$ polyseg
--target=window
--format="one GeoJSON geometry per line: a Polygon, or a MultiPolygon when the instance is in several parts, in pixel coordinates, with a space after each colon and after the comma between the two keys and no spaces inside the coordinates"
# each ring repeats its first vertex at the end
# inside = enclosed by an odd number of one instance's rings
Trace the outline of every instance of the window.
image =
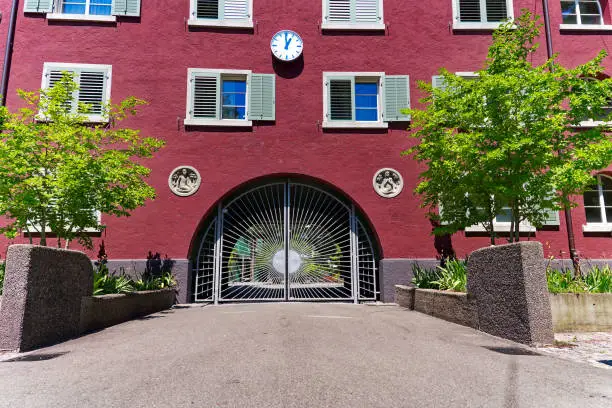
{"type": "Polygon", "coordinates": [[[62,77],[64,72],[69,72],[74,74],[74,80],[78,84],[79,90],[75,91],[71,100],[67,102],[67,108],[75,113],[80,110],[79,104],[86,104],[90,106],[90,110],[86,115],[90,122],[106,122],[108,119],[105,112],[105,106],[110,100],[112,66],[108,65],[78,64],[56,63],[45,63],[43,70],[42,88],[52,88],[62,77]]]}
{"type": "Polygon", "coordinates": [[[561,0],[562,22],[564,24],[593,25],[603,25],[602,10],[598,0],[561,0]]]}
{"type": "MultiPolygon", "coordinates": [[[[586,118],[580,122],[579,127],[589,128],[604,125],[612,125],[612,122],[609,121],[610,116],[612,113],[612,100],[609,100],[601,106],[601,114],[595,114],[591,117],[586,118]]],[[[598,81],[598,78],[588,77],[586,78],[582,78],[586,81],[598,81]]],[[[578,89],[577,92],[581,92],[578,89]]]]}
{"type": "Polygon", "coordinates": [[[188,80],[187,111],[184,123],[188,126],[252,126],[253,120],[271,121],[275,120],[275,74],[255,74],[250,71],[198,69],[190,68],[188,72],[188,80]]]}
{"type": "Polygon", "coordinates": [[[47,19],[52,20],[81,20],[105,22],[116,22],[116,16],[140,17],[141,0],[25,0],[24,7],[24,13],[35,13],[46,14],[47,19]]]}
{"type": "Polygon", "coordinates": [[[253,28],[252,9],[252,0],[190,0],[190,17],[187,23],[191,26],[211,26],[224,27],[253,28]]]}
{"type": "Polygon", "coordinates": [[[498,27],[500,23],[513,18],[513,7],[512,0],[453,0],[452,4],[454,21],[453,24],[453,29],[494,29],[498,27]]]}
{"type": "Polygon", "coordinates": [[[587,225],[583,226],[584,231],[612,231],[612,178],[605,175],[598,175],[595,179],[593,185],[583,194],[586,219],[587,225]]]}
{"type": "Polygon", "coordinates": [[[409,76],[387,76],[383,73],[336,73],[326,72],[324,76],[324,115],[323,128],[385,128],[389,125],[385,122],[400,121],[409,121],[411,116],[401,113],[403,109],[410,108],[409,91],[409,76]]]}
{"type": "Polygon", "coordinates": [[[331,30],[335,29],[342,30],[383,30],[386,28],[383,20],[383,0],[323,0],[323,17],[322,30],[331,30]]]}

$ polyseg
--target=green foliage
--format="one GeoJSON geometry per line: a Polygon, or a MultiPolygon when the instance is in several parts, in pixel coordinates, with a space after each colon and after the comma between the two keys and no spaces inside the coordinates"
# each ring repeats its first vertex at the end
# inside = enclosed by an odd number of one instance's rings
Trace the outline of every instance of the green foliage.
{"type": "Polygon", "coordinates": [[[177,283],[175,278],[170,271],[164,271],[160,276],[147,278],[142,277],[137,280],[132,282],[135,291],[157,290],[166,288],[175,287],[177,283]]]}
{"type": "Polygon", "coordinates": [[[417,288],[426,289],[439,289],[439,286],[437,282],[440,277],[439,268],[426,268],[417,264],[413,264],[412,269],[413,275],[412,282],[417,288]]]}
{"type": "Polygon", "coordinates": [[[478,79],[468,79],[440,70],[445,86],[438,89],[422,81],[419,86],[427,95],[422,101],[426,108],[408,110],[413,119],[414,135],[420,143],[404,152],[426,166],[416,190],[433,219],[441,221],[441,225],[433,231],[437,234],[447,234],[472,225],[481,224],[488,230],[494,244],[495,234],[493,220],[505,206],[512,210],[511,242],[519,239],[518,224],[526,220],[539,228],[545,220],[548,211],[574,206],[573,197],[583,192],[592,182],[592,171],[607,167],[612,160],[612,140],[606,132],[610,130],[608,125],[577,130],[576,126],[587,118],[610,120],[602,109],[612,97],[612,79],[588,80],[604,76],[602,62],[607,54],[603,51],[592,60],[571,69],[559,65],[556,56],[542,65],[532,65],[532,56],[538,46],[534,41],[539,36],[540,23],[525,9],[520,17],[503,25],[496,31],[483,69],[477,72],[478,79]]]}
{"type": "Polygon", "coordinates": [[[438,266],[439,272],[439,278],[433,283],[437,284],[440,290],[447,290],[459,292],[466,292],[467,278],[467,268],[464,261],[456,260],[448,260],[444,267],[438,266]]]}
{"type": "Polygon", "coordinates": [[[547,280],[549,293],[612,293],[612,270],[609,265],[603,267],[593,266],[589,272],[581,276],[574,276],[570,270],[560,270],[549,268],[547,270],[547,280]]]}
{"type": "Polygon", "coordinates": [[[94,126],[88,123],[86,114],[92,107],[81,104],[76,111],[66,110],[65,102],[77,88],[71,74],[65,73],[62,79],[51,89],[34,92],[18,91],[26,106],[15,113],[11,113],[4,107],[0,107],[0,121],[2,133],[0,143],[0,214],[12,221],[0,229],[1,233],[13,238],[20,230],[33,229],[41,235],[41,245],[46,245],[47,232],[52,231],[58,238],[58,247],[64,239],[67,245],[71,240],[78,239],[90,247],[91,241],[85,232],[88,228],[100,230],[105,227],[99,223],[96,211],[115,216],[129,216],[132,211],[155,197],[155,190],[145,182],[151,170],[141,164],[142,159],[150,158],[165,144],[161,140],[140,136],[140,131],[119,125],[122,121],[136,115],[136,109],[145,102],[132,96],[116,105],[103,106],[103,115],[109,122],[94,126]]]}
{"type": "Polygon", "coordinates": [[[5,275],[5,265],[4,263],[0,263],[0,297],[3,293],[3,286],[5,275]]]}
{"type": "Polygon", "coordinates": [[[109,273],[107,268],[105,267],[94,271],[94,284],[93,295],[96,296],[108,294],[132,293],[135,289],[130,279],[123,275],[114,275],[109,273]]]}

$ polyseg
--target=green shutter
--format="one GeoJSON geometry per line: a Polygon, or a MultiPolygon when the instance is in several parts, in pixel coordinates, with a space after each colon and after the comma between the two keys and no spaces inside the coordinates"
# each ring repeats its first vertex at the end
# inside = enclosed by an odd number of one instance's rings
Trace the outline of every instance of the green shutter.
{"type": "Polygon", "coordinates": [[[24,7],[24,13],[45,13],[52,12],[53,4],[53,0],[25,0],[24,7]]]}
{"type": "Polygon", "coordinates": [[[402,112],[402,110],[410,108],[409,76],[385,76],[384,79],[383,89],[384,95],[384,106],[383,119],[385,122],[398,121],[409,121],[411,116],[402,112]]]}
{"type": "Polygon", "coordinates": [[[249,0],[218,0],[219,14],[219,19],[224,20],[236,21],[241,20],[249,20],[250,15],[249,14],[249,0]]]}
{"type": "Polygon", "coordinates": [[[333,121],[355,121],[354,105],[354,77],[333,77],[326,80],[328,104],[326,115],[327,116],[326,120],[333,121]]]}
{"type": "Polygon", "coordinates": [[[436,76],[432,76],[432,87],[435,88],[444,90],[446,88],[446,84],[444,80],[443,76],[439,75],[434,75],[436,76]]]}
{"type": "Polygon", "coordinates": [[[379,0],[352,0],[352,19],[351,19],[353,23],[379,23],[381,18],[379,12],[380,9],[379,4],[379,0]]]}
{"type": "Polygon", "coordinates": [[[251,77],[249,87],[249,96],[248,119],[250,120],[275,121],[275,74],[252,74],[251,77]]]}
{"type": "Polygon", "coordinates": [[[220,103],[220,73],[193,73],[190,79],[191,92],[190,109],[190,117],[194,119],[220,119],[220,111],[219,107],[220,103]]]}
{"type": "Polygon", "coordinates": [[[542,225],[545,226],[559,226],[560,224],[559,211],[555,210],[548,210],[547,212],[547,216],[542,225]]]}
{"type": "Polygon", "coordinates": [[[141,0],[113,0],[113,4],[112,13],[113,15],[124,16],[139,17],[141,8],[141,0]]]}

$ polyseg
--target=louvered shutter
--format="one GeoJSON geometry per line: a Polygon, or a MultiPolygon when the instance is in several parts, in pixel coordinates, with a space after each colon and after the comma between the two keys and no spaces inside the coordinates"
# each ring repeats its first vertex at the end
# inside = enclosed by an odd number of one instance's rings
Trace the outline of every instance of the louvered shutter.
{"type": "Polygon", "coordinates": [[[354,77],[336,77],[328,79],[326,86],[328,87],[328,105],[327,120],[334,121],[354,121],[354,77]]]}
{"type": "Polygon", "coordinates": [[[25,0],[24,7],[24,13],[45,13],[52,12],[53,4],[53,0],[25,0]]]}
{"type": "Polygon", "coordinates": [[[458,4],[459,12],[458,18],[460,22],[481,22],[481,0],[456,0],[458,4]]]}
{"type": "Polygon", "coordinates": [[[548,210],[547,212],[547,216],[543,223],[543,226],[558,226],[560,225],[560,221],[559,212],[556,210],[548,210]]]}
{"type": "Polygon", "coordinates": [[[353,21],[357,23],[378,23],[380,20],[380,11],[379,2],[383,0],[353,0],[354,4],[354,16],[353,21]]]}
{"type": "Polygon", "coordinates": [[[442,89],[442,90],[446,89],[446,84],[444,79],[443,76],[439,75],[434,75],[436,76],[432,76],[432,86],[433,88],[442,89]]]}
{"type": "Polygon", "coordinates": [[[508,18],[508,14],[507,9],[506,0],[486,0],[486,18],[487,22],[500,22],[508,18]]]}
{"type": "Polygon", "coordinates": [[[96,70],[84,69],[79,71],[78,78],[79,87],[77,100],[80,103],[89,105],[89,110],[86,114],[97,115],[101,115],[103,112],[103,106],[107,99],[106,90],[107,72],[102,70],[96,70]]]}
{"type": "Polygon", "coordinates": [[[195,18],[200,19],[219,19],[219,10],[222,9],[220,2],[224,0],[191,0],[195,2],[195,8],[194,10],[195,18]]]}
{"type": "Polygon", "coordinates": [[[124,16],[139,17],[141,8],[141,0],[113,0],[112,15],[124,16]]]}
{"type": "Polygon", "coordinates": [[[194,119],[219,119],[220,77],[220,73],[193,73],[191,80],[191,104],[190,117],[194,119]]]}
{"type": "MultiPolygon", "coordinates": [[[[50,69],[47,73],[47,87],[50,89],[54,87],[56,83],[57,83],[63,78],[64,72],[68,72],[73,74],[77,74],[74,70],[60,69],[50,69]]],[[[75,108],[76,92],[71,96],[69,96],[63,105],[66,111],[72,111],[77,108],[75,108]]],[[[78,82],[78,78],[74,80],[78,82]]]]}
{"type": "Polygon", "coordinates": [[[327,4],[327,12],[325,18],[328,22],[347,23],[351,23],[351,0],[326,0],[327,4]]]}
{"type": "Polygon", "coordinates": [[[249,0],[219,0],[220,9],[222,10],[222,15],[220,15],[220,19],[227,20],[247,20],[250,18],[249,11],[249,0]]]}
{"type": "Polygon", "coordinates": [[[402,110],[410,108],[409,76],[385,76],[384,79],[383,89],[384,95],[384,106],[383,119],[385,122],[398,121],[409,121],[411,116],[401,112],[402,110]]]}
{"type": "Polygon", "coordinates": [[[275,74],[252,74],[249,87],[249,105],[248,120],[264,120],[271,121],[275,120],[275,74]]]}

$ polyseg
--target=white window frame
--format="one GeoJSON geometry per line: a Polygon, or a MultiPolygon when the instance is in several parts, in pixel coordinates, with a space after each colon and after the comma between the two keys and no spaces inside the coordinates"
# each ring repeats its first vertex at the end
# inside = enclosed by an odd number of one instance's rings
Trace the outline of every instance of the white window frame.
{"type": "MultiPolygon", "coordinates": [[[[495,217],[493,221],[493,227],[496,232],[510,232],[512,227],[512,222],[498,222],[495,217]]],[[[532,225],[526,220],[522,220],[524,221],[519,222],[519,232],[536,232],[536,228],[532,225]]],[[[476,224],[465,228],[465,232],[488,232],[484,225],[480,224],[476,224]]],[[[510,207],[503,207],[504,209],[510,207]]]]}
{"type": "MultiPolygon", "coordinates": [[[[367,129],[384,129],[388,128],[388,123],[383,121],[384,100],[383,95],[383,85],[385,76],[385,72],[323,72],[323,118],[322,127],[325,129],[337,128],[342,129],[358,128],[367,129]],[[330,110],[328,94],[329,90],[328,82],[335,77],[346,77],[376,79],[378,82],[378,117],[377,121],[336,121],[328,120],[328,115],[330,110]]],[[[354,89],[351,90],[354,94],[354,89]]],[[[355,110],[355,105],[352,109],[355,110]]]]}
{"type": "MultiPolygon", "coordinates": [[[[251,75],[253,71],[249,70],[208,69],[199,68],[188,68],[187,83],[187,94],[186,113],[184,125],[189,126],[208,126],[231,127],[252,127],[252,121],[248,119],[250,91],[251,75]],[[191,83],[192,75],[197,73],[208,74],[220,74],[219,93],[221,94],[223,76],[246,76],[245,119],[213,119],[195,118],[191,116],[193,93],[193,87],[191,83]]],[[[221,104],[216,107],[221,116],[221,104]]],[[[218,103],[222,104],[221,96],[218,103]]]]}
{"type": "MultiPolygon", "coordinates": [[[[41,85],[41,89],[48,89],[48,72],[51,70],[65,70],[67,71],[75,69],[89,69],[104,70],[107,76],[105,94],[106,98],[102,103],[109,103],[111,99],[112,65],[100,64],[91,64],[65,63],[45,62],[43,65],[43,71],[41,85]]],[[[107,123],[109,119],[107,115],[91,114],[84,114],[87,118],[87,123],[107,123]]],[[[40,117],[44,120],[44,113],[41,113],[40,117]]],[[[72,101],[74,103],[74,97],[72,101]]]]}
{"type": "MultiPolygon", "coordinates": [[[[604,194],[603,185],[601,181],[602,178],[607,178],[612,180],[612,176],[604,174],[596,174],[597,184],[597,188],[599,199],[599,208],[601,212],[601,216],[602,222],[588,222],[583,225],[583,232],[612,232],[612,220],[608,220],[606,214],[606,204],[604,198],[604,194]]],[[[609,203],[608,206],[612,205],[612,203],[609,203]]],[[[584,208],[584,202],[583,205],[584,208]]],[[[586,208],[585,211],[586,214],[586,208]]]]}
{"type": "Polygon", "coordinates": [[[189,15],[187,22],[189,27],[216,27],[225,28],[254,28],[253,17],[253,2],[256,0],[249,0],[248,21],[244,21],[229,19],[200,19],[196,18],[197,4],[197,0],[189,0],[190,4],[189,15]]]}
{"type": "Polygon", "coordinates": [[[327,10],[327,4],[329,0],[322,0],[322,19],[321,30],[335,30],[350,31],[348,30],[375,31],[386,30],[386,25],[384,22],[384,5],[383,7],[384,0],[380,0],[378,5],[379,9],[380,21],[379,23],[368,23],[358,22],[354,23],[348,22],[344,22],[340,23],[336,22],[326,22],[325,18],[327,10]]]}
{"type": "MultiPolygon", "coordinates": [[[[36,233],[34,234],[40,233],[40,226],[33,224],[29,224],[24,228],[23,232],[28,233],[36,233]]],[[[88,227],[82,230],[81,232],[86,233],[97,233],[101,231],[100,229],[88,227]]],[[[102,213],[97,210],[95,212],[97,219],[98,224],[102,224],[102,213]]],[[[45,229],[45,233],[54,233],[48,225],[45,229]]],[[[76,228],[71,231],[76,232],[76,228]]]]}
{"type": "Polygon", "coordinates": [[[576,12],[577,22],[573,24],[564,23],[560,24],[560,30],[567,30],[574,31],[578,30],[593,31],[612,31],[612,25],[606,25],[604,21],[604,15],[602,6],[600,0],[595,0],[598,6],[599,11],[599,15],[601,19],[601,24],[583,24],[581,20],[580,8],[579,7],[580,0],[573,0],[576,7],[576,12]]]}
{"type": "Polygon", "coordinates": [[[70,14],[62,13],[62,4],[64,0],[54,0],[53,11],[52,13],[47,13],[47,19],[50,20],[77,21],[107,22],[116,22],[117,20],[116,16],[112,15],[112,9],[114,1],[110,4],[111,10],[111,15],[93,15],[89,14],[89,7],[91,0],[86,0],[86,10],[85,14],[70,14]]]}
{"type": "MultiPolygon", "coordinates": [[[[503,22],[460,22],[459,0],[452,0],[453,30],[493,30],[498,28],[503,22]]],[[[506,0],[506,5],[508,16],[508,20],[514,19],[513,0],[506,0]]],[[[481,6],[480,5],[481,19],[486,17],[486,13],[484,13],[486,3],[485,0],[480,0],[481,6]]]]}

